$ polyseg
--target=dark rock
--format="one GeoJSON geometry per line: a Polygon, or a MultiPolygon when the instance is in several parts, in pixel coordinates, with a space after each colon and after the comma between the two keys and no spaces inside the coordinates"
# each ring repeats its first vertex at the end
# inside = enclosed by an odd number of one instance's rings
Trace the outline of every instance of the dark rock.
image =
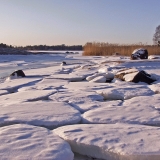
{"type": "Polygon", "coordinates": [[[152,76],[146,73],[146,72],[142,70],[143,71],[139,71],[137,75],[136,75],[132,81],[133,82],[137,83],[141,81],[142,82],[146,82],[144,83],[150,84],[154,82],[155,81],[157,81],[151,77],[152,76]]]}
{"type": "Polygon", "coordinates": [[[64,60],[61,64],[62,65],[66,65],[67,64],[64,60]]]}
{"type": "Polygon", "coordinates": [[[21,70],[16,70],[18,71],[14,71],[10,76],[11,77],[12,76],[25,77],[25,75],[23,71],[21,70]]]}
{"type": "Polygon", "coordinates": [[[155,80],[156,82],[156,79],[152,77],[152,76],[148,74],[144,71],[142,71],[144,70],[140,71],[139,70],[132,68],[128,69],[125,69],[118,72],[117,73],[115,76],[115,78],[121,79],[123,81],[138,83],[139,82],[144,82],[148,84],[150,84],[154,82],[155,80]]]}
{"type": "Polygon", "coordinates": [[[148,51],[145,49],[142,48],[134,50],[132,54],[131,55],[131,59],[133,60],[144,59],[148,59],[148,51]]]}

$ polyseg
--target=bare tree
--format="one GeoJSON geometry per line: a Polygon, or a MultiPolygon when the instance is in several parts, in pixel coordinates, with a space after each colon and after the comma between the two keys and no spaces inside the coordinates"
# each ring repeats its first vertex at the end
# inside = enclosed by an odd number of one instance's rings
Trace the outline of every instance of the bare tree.
{"type": "Polygon", "coordinates": [[[153,36],[153,41],[154,45],[160,45],[160,24],[157,28],[156,26],[155,34],[153,36]]]}

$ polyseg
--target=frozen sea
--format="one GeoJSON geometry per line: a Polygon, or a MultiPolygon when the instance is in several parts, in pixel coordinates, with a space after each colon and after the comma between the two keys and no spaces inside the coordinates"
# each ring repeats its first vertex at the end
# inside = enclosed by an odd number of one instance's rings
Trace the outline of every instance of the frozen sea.
{"type": "Polygon", "coordinates": [[[42,54],[35,53],[28,55],[0,55],[0,145],[0,159],[8,160],[13,159],[19,160],[23,159],[54,160],[152,160],[160,160],[160,63],[160,59],[151,59],[155,56],[151,56],[146,60],[132,60],[128,57],[122,56],[82,56],[82,50],[77,53],[67,53],[59,51],[53,52],[40,53],[42,54]],[[132,68],[145,71],[155,77],[156,81],[149,85],[143,82],[136,83],[123,81],[114,78],[111,83],[104,83],[103,81],[106,76],[110,76],[115,74],[120,70],[126,68],[132,68]],[[20,69],[24,71],[26,77],[7,78],[12,72],[20,69]],[[65,61],[66,65],[61,64],[65,61]]]}

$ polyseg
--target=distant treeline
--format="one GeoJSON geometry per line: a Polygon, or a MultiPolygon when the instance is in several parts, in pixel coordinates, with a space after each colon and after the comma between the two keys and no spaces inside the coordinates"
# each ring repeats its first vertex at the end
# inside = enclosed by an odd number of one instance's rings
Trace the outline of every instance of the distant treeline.
{"type": "Polygon", "coordinates": [[[54,45],[50,46],[46,45],[32,45],[34,46],[29,45],[29,46],[22,47],[18,47],[19,49],[30,50],[67,50],[65,51],[70,50],[71,51],[72,50],[73,51],[78,50],[82,50],[83,49],[82,45],[75,45],[71,46],[61,45],[54,45]]]}
{"type": "Polygon", "coordinates": [[[14,48],[24,50],[65,50],[74,51],[78,50],[79,51],[83,50],[83,46],[82,45],[78,45],[66,46],[65,44],[59,45],[54,45],[50,46],[46,45],[36,45],[30,46],[32,45],[24,46],[16,46],[8,45],[1,43],[0,44],[0,48],[14,48]]]}
{"type": "Polygon", "coordinates": [[[13,48],[13,46],[12,45],[8,45],[6,44],[0,43],[0,48],[13,48]]]}

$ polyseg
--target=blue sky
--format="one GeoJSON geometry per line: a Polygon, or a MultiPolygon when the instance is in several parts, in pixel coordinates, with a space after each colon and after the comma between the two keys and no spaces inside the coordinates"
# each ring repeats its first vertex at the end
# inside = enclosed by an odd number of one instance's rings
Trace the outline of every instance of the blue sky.
{"type": "Polygon", "coordinates": [[[143,43],[152,44],[152,38],[156,28],[160,23],[160,0],[0,0],[0,43],[5,43],[19,46],[20,45],[35,45],[39,44],[54,45],[64,44],[69,45],[76,45],[80,44],[83,45],[87,42],[104,42],[126,44],[130,44],[142,42],[143,43]]]}

